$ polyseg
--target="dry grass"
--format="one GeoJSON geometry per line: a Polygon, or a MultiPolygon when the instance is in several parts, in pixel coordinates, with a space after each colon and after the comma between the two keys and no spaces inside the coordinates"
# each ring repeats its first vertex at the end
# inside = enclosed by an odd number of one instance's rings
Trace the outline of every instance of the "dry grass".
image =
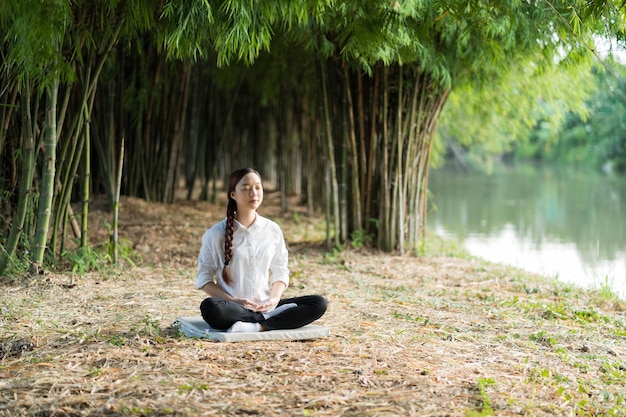
{"type": "MultiPolygon", "coordinates": [[[[222,217],[223,208],[202,203],[180,203],[173,207],[126,198],[122,205],[120,233],[143,259],[137,268],[118,268],[76,275],[49,272],[33,281],[4,284],[0,306],[0,340],[4,357],[0,359],[0,416],[232,415],[293,416],[567,416],[626,415],[625,317],[623,303],[530,275],[522,271],[467,258],[397,256],[365,250],[330,252],[311,240],[323,230],[320,220],[300,215],[279,216],[270,204],[263,212],[282,223],[291,251],[292,284],[286,295],[320,293],[329,299],[329,312],[318,322],[331,328],[331,337],[305,342],[260,342],[225,344],[181,337],[170,325],[178,315],[196,315],[202,297],[193,284],[198,245],[205,228],[222,217]]],[[[109,213],[93,211],[91,241],[104,241],[109,213]]]]}

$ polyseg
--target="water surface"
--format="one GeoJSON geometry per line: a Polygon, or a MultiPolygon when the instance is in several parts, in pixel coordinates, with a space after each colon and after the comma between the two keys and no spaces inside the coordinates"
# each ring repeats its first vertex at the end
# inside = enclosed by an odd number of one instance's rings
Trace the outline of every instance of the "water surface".
{"type": "Polygon", "coordinates": [[[523,166],[512,168],[500,168],[490,175],[447,167],[431,171],[429,182],[431,207],[428,220],[429,228],[444,237],[458,241],[472,254],[491,261],[505,263],[587,288],[609,284],[619,296],[626,297],[626,223],[623,219],[626,212],[626,178],[597,174],[523,166]]]}

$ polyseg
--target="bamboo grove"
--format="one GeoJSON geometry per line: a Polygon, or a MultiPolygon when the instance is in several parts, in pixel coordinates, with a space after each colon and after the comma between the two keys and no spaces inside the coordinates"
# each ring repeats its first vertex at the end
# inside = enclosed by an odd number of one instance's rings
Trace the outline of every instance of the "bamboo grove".
{"type": "Polygon", "coordinates": [[[187,198],[214,199],[219,184],[233,168],[252,165],[280,189],[284,211],[289,209],[286,196],[300,195],[310,211],[326,213],[329,245],[341,245],[359,234],[372,237],[372,244],[386,251],[414,251],[424,238],[430,157],[439,115],[453,87],[495,83],[520,60],[540,66],[573,65],[593,58],[588,43],[596,33],[623,36],[624,5],[617,2],[501,1],[293,1],[275,2],[200,1],[4,0],[0,5],[1,64],[0,81],[0,192],[1,273],[20,259],[28,258],[34,271],[42,262],[54,263],[72,241],[89,248],[89,209],[94,195],[104,195],[113,208],[120,193],[171,204],[182,191],[187,198]]]}

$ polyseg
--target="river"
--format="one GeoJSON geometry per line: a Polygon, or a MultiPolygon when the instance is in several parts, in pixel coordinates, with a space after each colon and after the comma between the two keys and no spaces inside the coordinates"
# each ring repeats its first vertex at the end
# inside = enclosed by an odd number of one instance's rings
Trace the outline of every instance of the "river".
{"type": "Polygon", "coordinates": [[[608,286],[622,298],[626,298],[626,178],[592,173],[527,166],[499,167],[492,174],[456,169],[451,166],[431,170],[429,181],[431,207],[428,216],[429,229],[446,238],[459,242],[470,254],[495,262],[508,264],[549,277],[586,288],[599,288],[608,286]]]}

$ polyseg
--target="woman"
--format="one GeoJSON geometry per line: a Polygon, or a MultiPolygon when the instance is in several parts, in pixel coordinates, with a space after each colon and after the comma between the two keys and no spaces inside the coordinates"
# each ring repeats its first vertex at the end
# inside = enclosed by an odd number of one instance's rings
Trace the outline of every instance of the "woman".
{"type": "Polygon", "coordinates": [[[202,246],[199,254],[196,287],[209,295],[201,304],[200,308],[203,318],[212,328],[234,332],[255,332],[280,329],[292,329],[304,326],[320,318],[326,312],[326,300],[318,295],[281,299],[283,292],[289,284],[288,253],[282,232],[278,224],[258,214],[257,210],[263,200],[263,188],[260,175],[255,169],[245,168],[233,172],[228,180],[227,191],[228,201],[226,218],[206,231],[202,239],[202,246]]]}

